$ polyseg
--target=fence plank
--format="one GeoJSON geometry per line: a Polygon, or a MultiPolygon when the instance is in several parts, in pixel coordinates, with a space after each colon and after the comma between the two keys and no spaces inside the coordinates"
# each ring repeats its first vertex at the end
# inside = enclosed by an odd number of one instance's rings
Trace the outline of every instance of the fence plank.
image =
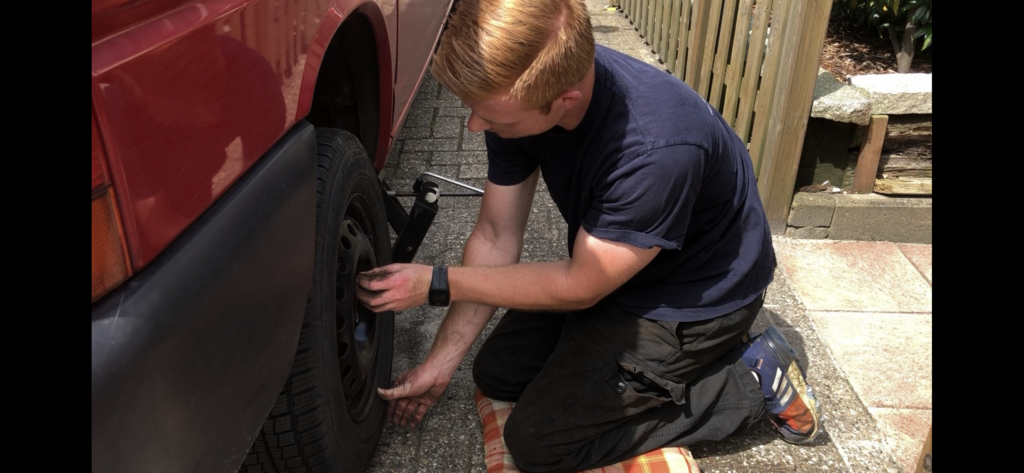
{"type": "Polygon", "coordinates": [[[664,0],[655,0],[654,15],[654,25],[652,38],[649,42],[651,46],[651,50],[656,54],[660,53],[661,45],[661,40],[662,24],[665,14],[663,10],[664,8],[664,0]]]}
{"type": "Polygon", "coordinates": [[[656,50],[656,53],[663,63],[667,63],[666,56],[668,39],[670,26],[669,19],[671,15],[671,0],[661,0],[659,4],[660,6],[659,22],[658,26],[657,37],[658,46],[656,50]]]}
{"type": "Polygon", "coordinates": [[[771,149],[766,149],[765,144],[773,118],[780,119],[777,113],[783,109],[785,97],[781,91],[788,88],[792,73],[781,77],[775,71],[791,69],[792,64],[783,64],[784,61],[791,60],[791,53],[794,47],[790,37],[799,35],[799,24],[800,18],[792,16],[803,11],[799,0],[780,0],[775,6],[771,14],[769,37],[760,86],[755,100],[754,121],[749,147],[750,150],[757,150],[760,160],[754,164],[759,180],[759,190],[763,193],[762,200],[767,207],[768,179],[761,178],[769,175],[774,158],[771,149]],[[793,24],[792,30],[788,29],[793,24]]]}
{"type": "Polygon", "coordinates": [[[640,6],[637,13],[639,21],[639,33],[641,37],[643,37],[646,42],[647,37],[646,28],[648,19],[647,16],[647,9],[648,5],[651,0],[641,0],[640,6]]]}
{"type": "Polygon", "coordinates": [[[646,2],[648,0],[636,0],[636,5],[634,8],[634,14],[636,19],[634,25],[636,29],[638,34],[642,37],[644,32],[643,29],[644,14],[646,2]]]}
{"type": "Polygon", "coordinates": [[[631,22],[635,30],[639,29],[639,24],[637,16],[637,12],[640,4],[642,0],[632,0],[631,4],[630,17],[631,22]]]}
{"type": "Polygon", "coordinates": [[[706,49],[706,39],[708,32],[708,26],[713,0],[694,0],[694,5],[693,18],[691,27],[690,44],[686,62],[685,82],[706,99],[706,94],[700,90],[701,63],[706,49]]]}
{"type": "Polygon", "coordinates": [[[686,57],[688,53],[689,39],[691,35],[690,26],[690,19],[693,9],[693,3],[701,0],[681,0],[682,15],[679,18],[679,22],[678,43],[676,61],[673,71],[674,76],[683,81],[685,71],[686,57]]]}
{"type": "Polygon", "coordinates": [[[786,20],[787,38],[780,69],[780,81],[775,93],[777,97],[771,111],[770,126],[763,154],[764,158],[759,178],[759,190],[766,189],[761,193],[770,227],[775,234],[783,234],[787,224],[815,84],[832,2],[809,2],[799,1],[790,10],[790,18],[786,20]],[[762,179],[766,185],[761,186],[762,179]]]}
{"type": "MultiPolygon", "coordinates": [[[[671,0],[671,13],[669,17],[670,29],[667,45],[667,52],[664,58],[665,68],[673,72],[676,61],[676,56],[678,52],[679,24],[678,18],[682,15],[682,6],[683,2],[680,0],[671,0]]],[[[689,0],[685,0],[688,5],[689,0]]]]}
{"type": "Polygon", "coordinates": [[[725,102],[722,114],[726,121],[735,128],[737,110],[739,103],[740,82],[743,75],[743,70],[752,24],[751,17],[753,0],[740,0],[732,43],[733,45],[732,52],[726,74],[725,93],[725,102]]]}
{"type": "Polygon", "coordinates": [[[707,24],[705,33],[703,36],[703,43],[701,53],[698,86],[700,95],[707,100],[709,97],[709,92],[713,61],[716,53],[716,46],[719,30],[719,25],[722,13],[722,6],[723,0],[712,0],[709,7],[707,24]]]}
{"type": "Polygon", "coordinates": [[[645,19],[645,33],[644,37],[650,49],[653,49],[654,43],[653,35],[654,29],[654,24],[656,23],[655,16],[655,6],[658,0],[647,0],[647,3],[645,19]]]}
{"type": "Polygon", "coordinates": [[[720,112],[722,111],[722,93],[726,75],[726,70],[732,42],[732,32],[733,22],[737,12],[737,0],[725,0],[722,11],[722,17],[719,28],[718,39],[711,76],[711,87],[709,95],[709,103],[720,112]]]}
{"type": "Polygon", "coordinates": [[[772,7],[778,0],[759,0],[755,8],[755,18],[752,32],[750,36],[740,92],[739,107],[735,130],[745,143],[749,142],[752,115],[764,57],[765,39],[769,16],[772,7]]]}
{"type": "Polygon", "coordinates": [[[643,6],[645,0],[635,0],[634,10],[633,14],[634,18],[634,27],[638,32],[638,34],[642,35],[641,24],[641,10],[643,6]]]}
{"type": "Polygon", "coordinates": [[[635,30],[639,31],[639,22],[638,13],[642,0],[632,0],[630,18],[632,22],[633,26],[635,30]]]}
{"type": "MultiPolygon", "coordinates": [[[[770,17],[768,44],[763,67],[761,73],[761,83],[755,99],[754,112],[754,121],[751,132],[751,136],[748,147],[752,155],[756,154],[758,158],[754,164],[755,172],[760,175],[760,166],[763,161],[764,154],[763,149],[771,112],[776,98],[776,83],[780,80],[789,80],[790,73],[782,77],[775,71],[787,70],[779,67],[785,53],[787,53],[785,46],[788,25],[795,23],[788,21],[793,18],[788,14],[792,6],[801,0],[777,0],[774,5],[770,17]]],[[[799,24],[795,24],[794,28],[799,28],[799,24]]]]}

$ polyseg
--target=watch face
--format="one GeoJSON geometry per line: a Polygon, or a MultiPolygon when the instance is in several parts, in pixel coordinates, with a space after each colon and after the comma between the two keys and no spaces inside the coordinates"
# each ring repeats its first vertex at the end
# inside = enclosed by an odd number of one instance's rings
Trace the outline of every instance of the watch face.
{"type": "Polygon", "coordinates": [[[448,301],[448,298],[446,293],[439,291],[431,291],[429,294],[430,303],[433,305],[447,305],[448,301]]]}

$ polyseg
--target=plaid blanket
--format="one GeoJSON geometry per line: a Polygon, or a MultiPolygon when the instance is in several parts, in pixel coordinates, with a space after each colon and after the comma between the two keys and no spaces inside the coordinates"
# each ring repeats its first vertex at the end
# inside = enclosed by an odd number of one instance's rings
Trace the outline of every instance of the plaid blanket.
{"type": "MultiPolygon", "coordinates": [[[[507,451],[503,437],[504,424],[515,404],[513,403],[494,400],[485,396],[477,389],[475,395],[475,405],[482,424],[485,447],[485,462],[488,473],[519,473],[511,456],[507,451]]],[[[588,470],[583,473],[699,473],[700,470],[688,449],[681,447],[666,447],[605,467],[588,470]]]]}

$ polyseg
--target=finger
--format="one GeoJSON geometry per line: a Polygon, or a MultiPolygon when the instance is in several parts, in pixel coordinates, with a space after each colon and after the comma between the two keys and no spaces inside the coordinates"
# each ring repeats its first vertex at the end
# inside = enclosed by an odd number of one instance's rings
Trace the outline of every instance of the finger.
{"type": "Polygon", "coordinates": [[[383,398],[387,400],[392,400],[405,397],[407,396],[411,389],[411,383],[403,383],[394,388],[388,389],[378,388],[378,394],[383,398]]]}
{"type": "Polygon", "coordinates": [[[382,312],[386,310],[392,310],[393,308],[398,306],[397,302],[389,301],[382,295],[370,296],[364,296],[359,294],[357,289],[357,296],[362,304],[369,309],[375,312],[382,312]]]}
{"type": "Polygon", "coordinates": [[[359,277],[371,277],[387,272],[390,265],[382,266],[358,273],[359,277]]]}
{"type": "Polygon", "coordinates": [[[394,308],[398,307],[398,303],[383,303],[385,304],[378,305],[364,304],[367,308],[376,313],[383,312],[387,310],[397,310],[394,308]]]}
{"type": "Polygon", "coordinates": [[[395,425],[401,425],[401,418],[404,411],[409,401],[408,399],[400,399],[395,401],[395,410],[390,418],[390,422],[395,425]]]}
{"type": "Polygon", "coordinates": [[[424,417],[426,413],[429,409],[431,405],[425,404],[419,404],[413,416],[411,427],[414,428],[418,426],[424,417]]]}
{"type": "Polygon", "coordinates": [[[410,423],[415,413],[419,406],[416,400],[412,400],[407,403],[402,415],[401,422],[402,427],[411,427],[410,423]]]}
{"type": "Polygon", "coordinates": [[[394,424],[393,420],[393,416],[396,409],[396,401],[392,400],[388,400],[387,411],[385,419],[390,423],[394,424]]]}
{"type": "Polygon", "coordinates": [[[391,265],[377,268],[358,274],[362,277],[369,281],[376,281],[385,279],[395,272],[395,269],[391,265]]]}
{"type": "Polygon", "coordinates": [[[375,300],[379,298],[383,295],[383,291],[371,291],[364,288],[360,286],[356,286],[356,292],[357,296],[363,303],[368,304],[373,304],[375,300]]]}
{"type": "Polygon", "coordinates": [[[359,297],[364,306],[375,312],[382,312],[388,310],[398,310],[403,307],[400,301],[394,299],[394,295],[390,293],[385,293],[381,292],[377,293],[371,293],[367,295],[360,295],[357,287],[357,297],[359,297]]]}
{"type": "Polygon", "coordinates": [[[405,400],[393,395],[395,388],[406,384],[409,376],[409,371],[404,371],[396,376],[391,385],[392,389],[376,388],[380,397],[388,401],[388,408],[386,416],[387,421],[393,424],[398,424],[396,414],[401,412],[400,408],[405,400]]]}
{"type": "Polygon", "coordinates": [[[390,281],[386,279],[374,279],[360,275],[357,279],[357,288],[361,288],[371,292],[380,292],[388,288],[390,281]]]}
{"type": "Polygon", "coordinates": [[[368,285],[370,284],[370,280],[366,277],[362,275],[357,275],[356,282],[357,280],[357,288],[356,286],[357,291],[360,289],[368,289],[368,285]]]}

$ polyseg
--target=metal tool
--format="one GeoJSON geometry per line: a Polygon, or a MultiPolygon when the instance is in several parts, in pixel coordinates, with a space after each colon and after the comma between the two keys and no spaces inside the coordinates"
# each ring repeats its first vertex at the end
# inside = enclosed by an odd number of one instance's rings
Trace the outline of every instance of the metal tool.
{"type": "Polygon", "coordinates": [[[408,263],[412,261],[432,223],[439,207],[437,202],[442,194],[436,182],[427,181],[424,177],[430,177],[471,190],[473,193],[446,193],[442,195],[456,197],[478,197],[483,196],[484,190],[429,172],[422,172],[413,183],[413,192],[396,192],[389,187],[385,181],[380,180],[388,223],[398,236],[392,248],[392,263],[408,263]],[[416,197],[410,209],[407,213],[397,197],[416,197]]]}
{"type": "Polygon", "coordinates": [[[483,195],[484,190],[480,189],[458,181],[454,180],[429,172],[422,172],[417,178],[413,185],[413,192],[406,192],[388,191],[388,195],[394,197],[414,197],[419,195],[420,188],[425,181],[423,177],[432,177],[442,181],[450,183],[474,191],[470,193],[446,193],[443,195],[454,197],[479,197],[483,195]]]}

